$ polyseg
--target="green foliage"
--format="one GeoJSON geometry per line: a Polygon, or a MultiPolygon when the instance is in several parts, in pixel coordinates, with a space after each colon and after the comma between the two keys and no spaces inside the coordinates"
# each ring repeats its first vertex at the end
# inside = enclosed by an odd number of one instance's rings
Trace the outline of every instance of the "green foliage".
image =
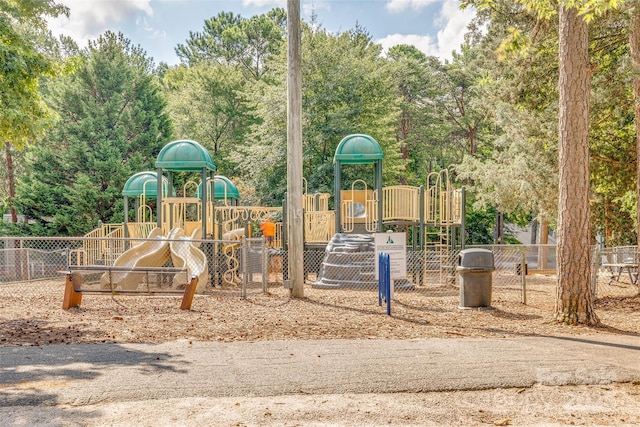
{"type": "Polygon", "coordinates": [[[200,63],[190,67],[183,65],[167,70],[162,80],[164,93],[168,103],[167,110],[172,118],[177,138],[196,140],[209,150],[213,156],[219,173],[228,176],[238,176],[235,162],[231,161],[231,153],[244,143],[244,138],[249,129],[249,125],[255,121],[251,107],[245,94],[245,87],[250,84],[236,67],[225,65],[200,63]]]}
{"type": "MultiPolygon", "coordinates": [[[[176,52],[183,62],[181,66],[162,70],[163,89],[168,101],[168,110],[174,122],[176,133],[182,138],[195,139],[211,151],[219,173],[236,180],[256,178],[242,161],[252,127],[271,113],[280,111],[280,104],[273,109],[262,108],[271,103],[265,99],[261,105],[256,104],[256,93],[266,90],[279,79],[286,56],[282,48],[285,44],[286,12],[282,9],[273,9],[267,13],[247,19],[229,12],[223,12],[205,21],[203,32],[191,33],[185,44],[178,45],[176,52]],[[270,70],[272,66],[281,71],[270,70]]],[[[276,179],[287,182],[279,171],[272,171],[263,181],[276,179]]],[[[264,182],[263,188],[271,188],[272,184],[264,182]]],[[[269,201],[281,203],[273,197],[267,197],[269,201]]],[[[280,94],[274,94],[280,103],[280,94]]]]}
{"type": "MultiPolygon", "coordinates": [[[[467,212],[465,226],[466,234],[465,245],[483,245],[496,244],[495,238],[496,216],[497,213],[495,208],[491,206],[478,209],[473,207],[478,205],[470,193],[467,202],[467,212]]],[[[512,244],[529,243],[527,242],[519,242],[507,225],[508,224],[515,224],[519,226],[527,226],[530,219],[522,216],[505,214],[502,219],[505,225],[502,230],[503,234],[503,240],[505,244],[512,244]]]]}
{"type": "Polygon", "coordinates": [[[60,77],[49,85],[50,101],[62,119],[44,142],[31,148],[28,153],[27,171],[19,183],[17,205],[23,213],[42,222],[53,232],[64,234],[83,234],[95,226],[99,220],[108,223],[122,218],[122,202],[120,193],[125,182],[131,175],[142,170],[153,169],[156,157],[162,147],[171,137],[171,128],[157,82],[151,73],[152,64],[139,47],[134,47],[122,35],[108,32],[88,44],[76,74],[60,77]]]}
{"type": "Polygon", "coordinates": [[[205,21],[203,32],[190,32],[188,41],[184,45],[180,44],[176,49],[177,56],[186,64],[191,65],[202,63],[239,66],[249,76],[255,79],[259,79],[268,71],[265,66],[270,56],[277,55],[284,43],[284,38],[286,27],[286,12],[282,9],[273,9],[269,13],[246,19],[231,12],[223,12],[205,21]]]}
{"type": "MultiPolygon", "coordinates": [[[[345,136],[355,133],[367,133],[379,142],[385,155],[384,182],[397,182],[401,171],[398,146],[394,137],[394,128],[397,118],[393,86],[388,74],[385,60],[380,57],[380,47],[372,43],[370,36],[360,29],[334,35],[324,31],[305,28],[303,39],[303,145],[303,171],[310,192],[323,191],[333,192],[333,156],[338,144],[345,136]]],[[[269,65],[272,71],[250,89],[255,105],[255,114],[261,119],[247,136],[248,145],[239,152],[236,158],[248,180],[256,189],[257,194],[263,203],[278,204],[283,200],[286,187],[286,54],[284,52],[269,65]]],[[[372,168],[365,170],[349,167],[344,170],[343,181],[347,187],[356,178],[372,181],[372,168]]]]}
{"type": "Polygon", "coordinates": [[[634,73],[629,63],[628,31],[625,22],[624,14],[611,12],[605,17],[597,20],[591,27],[592,40],[590,48],[591,58],[595,71],[592,77],[590,148],[591,161],[590,168],[592,187],[592,223],[594,230],[603,234],[607,245],[628,244],[636,239],[635,209],[629,209],[630,194],[635,194],[636,178],[636,143],[633,93],[632,89],[634,73]]]}
{"type": "Polygon", "coordinates": [[[69,13],[67,8],[50,0],[6,0],[0,3],[0,76],[0,146],[7,141],[17,147],[21,147],[29,141],[38,138],[47,124],[51,124],[53,115],[43,101],[39,89],[39,79],[44,76],[51,76],[55,74],[55,63],[41,52],[36,42],[38,38],[46,29],[46,17],[69,13]]]}
{"type": "Polygon", "coordinates": [[[39,223],[32,224],[28,224],[23,222],[11,223],[0,222],[0,236],[34,236],[38,237],[47,236],[49,231],[39,223]]]}
{"type": "Polygon", "coordinates": [[[397,92],[397,102],[400,110],[398,123],[396,127],[396,138],[400,146],[403,170],[399,178],[399,184],[422,185],[426,176],[431,172],[451,163],[446,159],[454,157],[449,151],[450,146],[444,124],[435,126],[436,121],[433,106],[441,88],[438,84],[437,74],[441,68],[439,60],[434,57],[427,57],[413,46],[399,45],[391,48],[388,53],[389,64],[388,68],[397,92]]]}
{"type": "Polygon", "coordinates": [[[540,216],[555,222],[558,190],[557,153],[557,40],[554,29],[525,11],[518,5],[511,2],[496,2],[491,10],[480,11],[478,27],[486,20],[489,21],[485,35],[475,35],[477,41],[474,47],[474,65],[483,70],[477,83],[475,96],[481,99],[483,104],[488,106],[486,120],[491,123],[491,132],[485,135],[485,149],[474,156],[467,156],[455,168],[457,175],[476,196],[475,209],[494,207],[505,213],[527,215],[531,212],[538,212],[540,216]]]}
{"type": "Polygon", "coordinates": [[[467,213],[465,228],[466,232],[466,236],[465,243],[468,245],[485,245],[494,243],[495,212],[495,208],[489,208],[485,210],[475,210],[471,209],[467,213]]]}

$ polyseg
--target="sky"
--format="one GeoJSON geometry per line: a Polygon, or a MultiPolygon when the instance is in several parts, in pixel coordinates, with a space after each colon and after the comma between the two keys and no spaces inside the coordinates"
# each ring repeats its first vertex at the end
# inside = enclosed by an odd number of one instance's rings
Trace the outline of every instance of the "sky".
{"type": "MultiPolygon", "coordinates": [[[[175,47],[186,42],[190,32],[201,32],[206,20],[224,11],[234,13],[246,18],[264,13],[275,7],[286,8],[286,0],[56,0],[70,8],[70,17],[53,19],[48,25],[54,34],[71,36],[82,47],[86,46],[88,40],[94,39],[107,30],[123,33],[133,44],[141,46],[156,63],[164,62],[170,65],[178,64],[179,60],[175,53],[175,47]]],[[[450,60],[453,49],[459,51],[467,25],[474,16],[474,10],[460,10],[458,0],[300,0],[302,20],[309,22],[314,11],[317,22],[325,29],[332,32],[344,32],[360,24],[385,50],[397,44],[412,44],[426,54],[450,60]]]]}

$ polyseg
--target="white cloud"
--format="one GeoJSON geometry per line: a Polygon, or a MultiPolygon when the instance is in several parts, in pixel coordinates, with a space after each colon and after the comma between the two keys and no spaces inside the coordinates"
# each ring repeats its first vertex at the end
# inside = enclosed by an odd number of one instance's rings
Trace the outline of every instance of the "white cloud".
{"type": "Polygon", "coordinates": [[[149,23],[146,17],[137,17],[136,20],[136,26],[140,28],[141,27],[148,36],[149,38],[156,39],[162,39],[166,38],[166,31],[162,30],[158,30],[152,27],[149,23]]]}
{"type": "Polygon", "coordinates": [[[438,57],[450,59],[453,50],[460,51],[460,46],[464,40],[464,35],[467,31],[467,26],[475,16],[475,9],[469,8],[460,10],[458,0],[446,0],[441,9],[437,23],[442,23],[445,27],[437,32],[438,57]]]}
{"type": "MultiPolygon", "coordinates": [[[[323,10],[331,10],[330,1],[316,0],[301,0],[301,14],[306,17],[306,15],[310,17],[313,11],[323,10]]],[[[256,7],[261,8],[266,6],[273,8],[278,7],[287,9],[287,0],[242,0],[242,4],[244,8],[256,7]]]]}
{"type": "Polygon", "coordinates": [[[408,34],[410,35],[397,34],[393,34],[374,41],[382,46],[384,55],[391,47],[402,44],[415,46],[419,50],[428,56],[434,56],[438,54],[438,49],[430,36],[426,35],[408,34]]]}
{"type": "MultiPolygon", "coordinates": [[[[393,45],[404,44],[412,45],[429,56],[436,56],[442,59],[451,59],[453,50],[460,51],[460,47],[464,40],[464,36],[467,26],[475,16],[475,9],[469,8],[463,10],[459,9],[459,0],[445,0],[434,21],[434,25],[440,27],[434,39],[428,35],[408,34],[393,34],[375,41],[382,45],[385,53],[393,45]]],[[[388,9],[392,4],[395,7],[407,7],[418,4],[425,5],[432,2],[429,0],[389,0],[388,9]]]]}
{"type": "Polygon", "coordinates": [[[261,7],[271,5],[274,7],[281,7],[286,8],[287,4],[287,0],[241,0],[244,7],[254,6],[261,7]]]}
{"type": "Polygon", "coordinates": [[[317,12],[321,10],[331,11],[331,6],[329,1],[324,1],[320,0],[318,1],[303,1],[301,7],[301,12],[303,16],[311,16],[312,12],[317,12]]]}
{"type": "Polygon", "coordinates": [[[391,12],[397,13],[402,12],[408,9],[411,9],[415,11],[422,9],[440,0],[388,0],[385,8],[391,12]]]}
{"type": "Polygon", "coordinates": [[[153,15],[153,10],[150,4],[152,0],[95,0],[91,1],[83,0],[62,0],[58,1],[70,8],[70,18],[58,18],[49,22],[49,27],[54,34],[63,34],[70,36],[78,42],[80,46],[84,46],[89,39],[95,38],[106,30],[118,28],[120,23],[142,12],[149,16],[153,15]]]}

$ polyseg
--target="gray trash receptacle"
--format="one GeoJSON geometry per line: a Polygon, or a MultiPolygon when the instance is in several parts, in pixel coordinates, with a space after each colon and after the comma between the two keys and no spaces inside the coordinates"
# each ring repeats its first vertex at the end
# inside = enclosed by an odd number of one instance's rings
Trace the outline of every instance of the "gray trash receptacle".
{"type": "Polygon", "coordinates": [[[492,281],[492,274],[495,268],[493,254],[490,250],[477,248],[464,249],[460,252],[456,269],[459,277],[460,308],[491,307],[492,281]]]}

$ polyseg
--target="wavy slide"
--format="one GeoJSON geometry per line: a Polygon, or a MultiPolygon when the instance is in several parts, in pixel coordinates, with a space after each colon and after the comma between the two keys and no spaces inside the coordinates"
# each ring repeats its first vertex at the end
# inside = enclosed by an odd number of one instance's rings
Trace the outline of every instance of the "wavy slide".
{"type": "MultiPolygon", "coordinates": [[[[198,276],[198,285],[196,289],[196,293],[202,293],[206,285],[208,272],[206,256],[189,240],[200,237],[201,233],[200,229],[195,230],[191,237],[185,236],[183,230],[179,228],[172,229],[167,237],[163,236],[161,229],[155,228],[150,233],[147,241],[131,248],[120,255],[112,265],[119,267],[135,268],[140,267],[163,267],[170,258],[176,268],[187,268],[186,273],[175,274],[173,281],[174,287],[187,284],[192,276],[198,276]]],[[[126,290],[136,290],[139,285],[144,282],[146,274],[139,272],[105,272],[101,278],[101,287],[107,289],[111,287],[126,290]]]]}
{"type": "MultiPolygon", "coordinates": [[[[162,266],[170,259],[169,244],[159,228],[154,228],[148,235],[148,240],[127,250],[118,257],[112,266],[117,267],[125,267],[129,268],[142,267],[151,267],[162,266]]],[[[102,275],[100,283],[102,288],[119,287],[126,290],[135,290],[145,277],[145,273],[135,272],[106,272],[102,275]]]]}
{"type": "Polygon", "coordinates": [[[173,238],[170,242],[170,249],[172,262],[175,267],[180,268],[186,268],[186,273],[179,273],[174,276],[173,283],[174,288],[185,285],[190,282],[190,278],[194,276],[198,276],[198,283],[196,289],[196,293],[203,293],[206,286],[208,273],[208,268],[206,256],[196,245],[192,240],[201,238],[201,228],[196,228],[190,237],[185,236],[183,230],[179,229],[173,238]]]}

